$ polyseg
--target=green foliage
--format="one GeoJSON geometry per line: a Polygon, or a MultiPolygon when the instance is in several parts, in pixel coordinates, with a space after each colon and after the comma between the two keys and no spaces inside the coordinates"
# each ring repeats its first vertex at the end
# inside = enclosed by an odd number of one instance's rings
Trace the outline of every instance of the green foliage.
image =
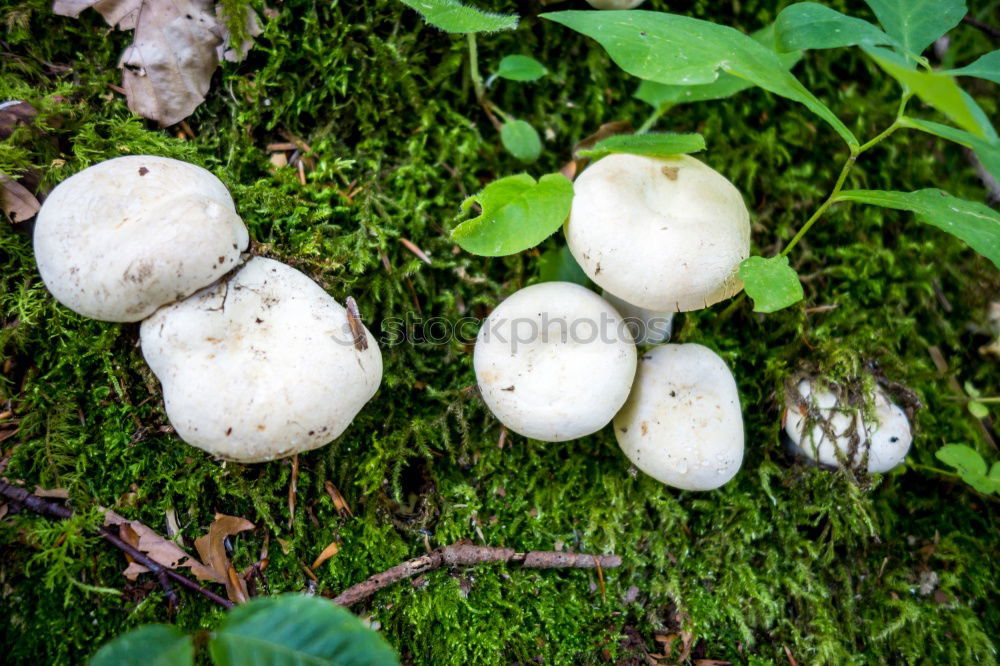
{"type": "Polygon", "coordinates": [[[1000,83],[1000,50],[996,50],[982,56],[969,65],[956,69],[948,70],[946,73],[952,76],[967,76],[980,78],[991,81],[996,83],[1000,83]]]}
{"type": "Polygon", "coordinates": [[[917,129],[965,146],[973,150],[984,166],[994,177],[1000,179],[1000,142],[994,137],[992,141],[983,139],[968,132],[939,123],[915,118],[903,117],[900,123],[905,127],[917,129]]]}
{"type": "Polygon", "coordinates": [[[579,156],[594,159],[598,159],[607,155],[620,153],[651,156],[666,156],[691,153],[705,150],[705,141],[703,136],[698,134],[654,133],[639,135],[616,135],[602,140],[591,148],[578,151],[579,156]]]}
{"type": "Polygon", "coordinates": [[[889,35],[893,37],[901,47],[903,52],[919,56],[928,46],[941,36],[959,24],[966,12],[965,0],[865,0],[889,35]]]}
{"type": "Polygon", "coordinates": [[[775,22],[775,31],[776,43],[780,51],[795,51],[807,49],[822,49],[861,45],[898,45],[895,40],[876,26],[864,20],[844,15],[829,7],[812,2],[801,2],[789,6],[782,10],[775,22]]]}
{"type": "Polygon", "coordinates": [[[453,33],[487,33],[517,29],[518,18],[517,14],[499,14],[486,12],[464,5],[457,0],[398,0],[402,3],[419,12],[428,23],[446,32],[453,33]]]}
{"type": "MultiPolygon", "coordinates": [[[[350,612],[324,599],[301,595],[285,595],[277,597],[254,599],[231,610],[208,640],[207,649],[215,666],[347,666],[389,666],[400,663],[388,644],[350,612]]],[[[140,627],[117,638],[100,649],[91,660],[91,666],[143,665],[160,666],[186,666],[194,663],[194,647],[192,637],[169,625],[155,624],[140,627]]]]}
{"type": "Polygon", "coordinates": [[[802,300],[804,292],[795,270],[790,267],[788,258],[784,254],[769,258],[753,256],[743,261],[739,268],[739,278],[744,281],[744,289],[754,302],[754,311],[765,313],[774,312],[802,300]]]}
{"type": "Polygon", "coordinates": [[[528,55],[506,55],[499,63],[495,76],[509,80],[525,82],[535,81],[545,76],[549,71],[539,62],[528,55]]]}
{"type": "Polygon", "coordinates": [[[474,203],[481,207],[480,214],[463,222],[452,231],[452,237],[466,251],[485,256],[499,256],[513,254],[537,245],[557,230],[568,217],[573,197],[573,185],[563,174],[547,174],[537,181],[526,173],[510,176],[492,182],[480,192],[467,198],[462,204],[462,212],[467,213],[474,203]]]}
{"type": "Polygon", "coordinates": [[[925,189],[913,192],[903,192],[864,190],[843,191],[836,196],[837,201],[854,201],[914,212],[921,221],[941,229],[961,239],[1000,268],[1000,214],[984,204],[959,199],[939,189],[925,189]]]}
{"type": "Polygon", "coordinates": [[[937,450],[935,455],[939,460],[956,469],[961,479],[979,492],[986,494],[995,493],[1000,493],[1000,461],[994,463],[987,473],[987,464],[981,455],[974,449],[966,445],[954,444],[949,444],[937,450]]]}
{"type": "Polygon", "coordinates": [[[532,163],[538,159],[542,150],[541,140],[536,130],[528,123],[522,120],[512,119],[503,124],[500,131],[501,141],[510,154],[523,163],[532,163]]]}
{"type": "Polygon", "coordinates": [[[559,281],[570,282],[590,287],[591,281],[565,244],[561,246],[547,250],[539,257],[538,264],[539,282],[559,281]]]}
{"type": "Polygon", "coordinates": [[[732,28],[679,15],[638,10],[608,12],[568,11],[544,14],[545,18],[567,26],[598,41],[608,52],[611,58],[625,71],[644,79],[667,84],[707,84],[716,81],[720,70],[747,80],[765,89],[803,104],[832,126],[849,145],[856,146],[858,141],[847,127],[791,74],[775,53],[752,38],[732,28]]]}

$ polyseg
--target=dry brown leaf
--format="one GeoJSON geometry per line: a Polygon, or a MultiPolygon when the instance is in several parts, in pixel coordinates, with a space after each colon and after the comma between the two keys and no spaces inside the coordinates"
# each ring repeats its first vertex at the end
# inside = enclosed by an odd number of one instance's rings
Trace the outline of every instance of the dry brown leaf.
{"type": "Polygon", "coordinates": [[[60,488],[44,489],[39,486],[36,486],[33,492],[34,495],[44,498],[61,499],[69,499],[69,491],[65,488],[60,488]]]}
{"type": "MultiPolygon", "coordinates": [[[[172,569],[189,567],[199,580],[211,580],[221,583],[225,582],[224,577],[220,580],[214,571],[197,560],[180,548],[177,544],[162,537],[143,523],[136,521],[129,521],[113,511],[106,511],[104,525],[118,525],[122,539],[128,540],[127,534],[134,533],[138,538],[138,542],[132,545],[162,566],[172,569]]],[[[129,580],[135,580],[138,574],[148,571],[148,569],[132,561],[124,573],[129,580]]]]}
{"type": "Polygon", "coordinates": [[[235,591],[229,578],[229,572],[231,565],[225,549],[225,539],[242,531],[254,529],[254,524],[242,518],[220,514],[216,514],[207,534],[195,540],[195,546],[202,561],[212,572],[211,579],[222,584],[226,585],[230,600],[237,601],[235,591]]]}
{"type": "Polygon", "coordinates": [[[11,100],[6,102],[0,103],[0,139],[6,139],[10,137],[16,127],[29,124],[37,114],[37,110],[29,103],[21,100],[11,100]]]}
{"type": "Polygon", "coordinates": [[[0,520],[1,520],[5,517],[8,512],[8,507],[7,503],[4,503],[0,504],[0,520]]]}
{"type": "Polygon", "coordinates": [[[318,568],[319,566],[339,552],[339,543],[335,541],[329,544],[319,555],[312,564],[310,568],[314,570],[318,568]]]}
{"type": "Polygon", "coordinates": [[[2,196],[3,212],[11,223],[21,222],[35,216],[41,205],[35,195],[22,185],[4,174],[0,174],[0,192],[2,196]]]}
{"type": "Polygon", "coordinates": [[[231,564],[227,571],[226,589],[228,598],[235,603],[243,603],[248,600],[249,594],[245,580],[239,576],[231,564]]]}
{"type": "MultiPolygon", "coordinates": [[[[90,7],[99,12],[109,24],[121,30],[135,30],[134,40],[123,53],[118,65],[123,71],[123,84],[129,108],[140,116],[157,121],[163,126],[173,125],[190,115],[203,101],[209,89],[212,75],[222,58],[233,61],[241,60],[250,48],[249,42],[230,48],[228,30],[216,14],[221,11],[221,6],[214,9],[211,0],[56,0],[52,10],[57,14],[74,17],[90,7]]],[[[257,36],[261,31],[256,15],[251,10],[246,18],[248,33],[257,36]]]]}

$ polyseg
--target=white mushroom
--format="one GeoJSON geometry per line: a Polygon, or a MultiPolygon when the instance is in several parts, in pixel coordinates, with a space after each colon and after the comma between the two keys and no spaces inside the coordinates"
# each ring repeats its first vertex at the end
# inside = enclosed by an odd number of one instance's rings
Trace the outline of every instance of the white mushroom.
{"type": "Polygon", "coordinates": [[[638,469],[665,484],[687,490],[710,490],[725,484],[735,476],[742,463],[744,447],[744,428],[737,387],[731,372],[723,360],[711,350],[699,344],[667,344],[654,348],[641,356],[635,381],[629,400],[614,420],[614,430],[619,444],[625,454],[638,469]]]}
{"type": "Polygon", "coordinates": [[[874,395],[874,423],[866,422],[860,408],[844,405],[830,389],[815,389],[813,380],[804,379],[796,387],[802,402],[789,394],[786,398],[785,429],[795,452],[823,465],[836,467],[844,463],[851,467],[860,466],[867,455],[867,470],[871,473],[887,472],[903,462],[913,439],[909,421],[904,411],[890,400],[881,389],[876,389],[874,395]],[[804,439],[806,424],[811,420],[812,426],[804,439]]]}
{"type": "Polygon", "coordinates": [[[34,232],[34,249],[41,278],[56,299],[69,308],[88,317],[109,321],[138,321],[152,314],[158,307],[183,298],[208,285],[235,267],[249,242],[248,233],[224,184],[208,171],[187,162],[156,156],[125,156],[96,164],[65,180],[51,192],[38,214],[34,232]]]}
{"type": "Polygon", "coordinates": [[[607,425],[626,400],[635,374],[636,350],[631,336],[619,314],[597,294],[579,285],[566,282],[545,282],[522,289],[504,300],[487,318],[479,332],[474,353],[474,365],[480,390],[485,403],[501,422],[513,431],[530,438],[546,441],[564,441],[589,435],[607,425]]]}
{"type": "Polygon", "coordinates": [[[657,311],[685,311],[701,309],[736,294],[743,286],[737,275],[739,264],[749,256],[750,230],[749,215],[739,192],[726,178],[693,157],[684,155],[659,158],[613,153],[587,168],[574,183],[574,199],[565,232],[570,250],[587,275],[602,288],[636,306],[657,311]]]}
{"type": "Polygon", "coordinates": [[[306,275],[277,261],[259,257],[251,260],[228,281],[208,288],[183,301],[159,310],[141,325],[141,345],[146,360],[162,384],[166,413],[181,439],[222,458],[243,462],[262,462],[323,446],[340,435],[378,388],[382,374],[382,358],[376,341],[359,323],[359,344],[354,343],[347,311],[306,275]]]}
{"type": "Polygon", "coordinates": [[[586,0],[593,8],[603,10],[625,10],[637,7],[642,4],[645,0],[586,0]]]}
{"type": "Polygon", "coordinates": [[[625,301],[602,289],[602,297],[615,308],[625,321],[633,335],[637,345],[647,345],[658,344],[669,340],[672,333],[673,311],[657,311],[639,307],[625,301]]]}

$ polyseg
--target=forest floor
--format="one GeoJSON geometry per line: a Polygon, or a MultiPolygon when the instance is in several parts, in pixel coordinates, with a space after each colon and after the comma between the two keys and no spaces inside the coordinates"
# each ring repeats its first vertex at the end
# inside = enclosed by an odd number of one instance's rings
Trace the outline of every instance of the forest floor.
{"type": "MultiPolygon", "coordinates": [[[[267,543],[269,592],[315,590],[327,597],[403,560],[460,540],[525,550],[561,548],[622,556],[617,570],[532,571],[495,564],[429,573],[418,585],[396,584],[352,609],[371,621],[410,664],[617,663],[711,659],[747,664],[995,664],[1000,630],[1000,533],[996,501],[937,471],[936,449],[963,442],[995,461],[996,413],[979,422],[954,395],[955,381],[1000,396],[999,360],[978,351],[995,336],[987,316],[1000,291],[996,268],[957,240],[901,212],[840,205],[823,218],[792,256],[807,293],[804,303],[770,315],[755,315],[746,297],[676,318],[674,340],[708,345],[730,364],[740,389],[746,428],[746,457],[738,477],[716,492],[680,492],[630,470],[610,430],[559,445],[506,435],[476,394],[469,340],[386,340],[382,388],[340,439],[299,457],[294,518],[290,514],[291,459],[260,465],[224,464],[183,443],[168,429],[159,386],[137,349],[138,327],[90,321],[57,304],[41,283],[32,254],[30,224],[0,223],[0,444],[6,478],[30,488],[65,488],[77,517],[64,523],[23,512],[0,517],[0,640],[9,663],[79,664],[113,636],[142,623],[167,620],[188,628],[213,626],[223,609],[189,593],[172,615],[155,580],[126,581],[124,556],[94,535],[104,506],[165,534],[170,513],[188,549],[220,513],[245,518],[257,526],[231,539],[236,570],[253,565],[267,543]],[[882,477],[823,471],[789,459],[779,436],[783,383],[805,367],[841,379],[873,368],[913,390],[921,401],[909,463],[882,477]],[[303,570],[334,540],[340,551],[310,574],[303,570]],[[324,485],[339,488],[354,516],[340,515],[324,485]]],[[[179,128],[161,129],[127,111],[115,63],[131,36],[110,30],[93,10],[76,20],[53,15],[46,0],[3,2],[0,99],[24,99],[40,110],[36,121],[4,142],[0,170],[11,175],[37,168],[44,190],[93,163],[124,154],[159,154],[204,165],[226,183],[260,253],[285,261],[318,280],[340,303],[351,294],[376,337],[393,318],[477,318],[540,275],[536,251],[493,260],[462,253],[449,238],[461,200],[497,177],[521,171],[474,98],[465,39],[438,32],[397,2],[276,1],[246,62],[223,64],[203,105],[179,128]],[[309,144],[307,171],[272,166],[267,146],[293,137],[309,144]],[[403,238],[427,252],[429,265],[408,251],[403,238]]],[[[752,213],[754,250],[766,254],[787,240],[831,188],[847,152],[841,140],[800,106],[753,88],[726,100],[674,107],[656,123],[658,130],[702,132],[709,148],[699,157],[738,185],[752,213]]],[[[638,81],[617,69],[595,43],[538,17],[539,2],[478,3],[524,16],[518,31],[479,38],[479,59],[487,72],[507,53],[532,54],[551,71],[536,83],[495,82],[488,92],[499,105],[544,133],[544,154],[526,170],[536,176],[561,168],[575,143],[610,120],[644,121],[651,109],[632,97],[638,81]]],[[[935,186],[980,202],[987,193],[963,150],[924,134],[900,132],[860,160],[849,186],[907,190],[935,186]]],[[[861,136],[870,137],[893,121],[898,93],[893,82],[851,50],[807,53],[795,74],[861,136]]],[[[753,31],[773,21],[780,4],[766,0],[649,0],[648,5],[753,31]]],[[[957,27],[948,57],[965,62],[997,46],[972,26],[957,27]]],[[[1000,117],[995,85],[968,88],[992,118],[1000,117]]],[[[827,3],[867,17],[862,3],[827,3]]],[[[562,244],[559,233],[538,250],[562,244]]]]}

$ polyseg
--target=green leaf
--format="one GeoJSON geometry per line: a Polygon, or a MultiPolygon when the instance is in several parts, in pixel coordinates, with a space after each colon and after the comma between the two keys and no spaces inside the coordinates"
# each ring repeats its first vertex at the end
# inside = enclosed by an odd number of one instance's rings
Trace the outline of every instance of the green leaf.
{"type": "Polygon", "coordinates": [[[638,77],[662,83],[694,85],[714,83],[722,71],[747,80],[774,93],[802,103],[830,124],[850,146],[858,146],[857,139],[843,123],[790,73],[776,53],[752,38],[732,28],[684,16],[640,10],[613,11],[567,11],[543,14],[542,18],[560,23],[598,41],[621,68],[638,77]]]}
{"type": "Polygon", "coordinates": [[[743,280],[746,293],[754,300],[754,312],[770,313],[787,307],[803,299],[804,292],[796,272],[790,267],[788,257],[779,255],[771,258],[752,256],[743,261],[739,268],[739,277],[743,280]]]}
{"type": "Polygon", "coordinates": [[[968,409],[971,415],[978,419],[983,419],[989,417],[989,409],[983,402],[971,401],[968,404],[968,409]]]}
{"type": "Polygon", "coordinates": [[[865,0],[875,14],[885,31],[897,41],[905,51],[919,56],[931,43],[959,24],[966,13],[965,0],[865,0]]]}
{"type": "Polygon", "coordinates": [[[617,135],[604,139],[589,149],[578,151],[578,155],[596,160],[610,154],[623,153],[636,155],[657,156],[663,156],[692,153],[701,151],[705,149],[704,137],[700,134],[652,133],[640,135],[617,135]]]}
{"type": "Polygon", "coordinates": [[[493,32],[516,29],[519,18],[516,14],[500,14],[484,12],[461,4],[458,0],[399,0],[404,4],[420,13],[429,24],[450,33],[464,33],[493,32]]]}
{"type": "Polygon", "coordinates": [[[539,259],[539,282],[545,282],[556,281],[571,282],[585,286],[589,286],[591,281],[575,259],[567,246],[563,245],[559,248],[550,249],[543,253],[539,259]]]}
{"type": "Polygon", "coordinates": [[[513,254],[536,245],[556,231],[568,217],[573,199],[573,185],[564,175],[557,173],[543,176],[537,183],[528,174],[520,174],[495,181],[462,203],[461,210],[465,214],[475,202],[483,208],[481,214],[460,224],[452,232],[452,237],[465,251],[484,256],[501,256],[513,254]]]}
{"type": "Polygon", "coordinates": [[[941,229],[961,239],[1000,268],[1000,214],[982,203],[959,199],[939,189],[924,189],[913,192],[862,190],[842,191],[836,196],[836,201],[854,201],[914,212],[921,221],[941,229]]]}
{"type": "Polygon", "coordinates": [[[962,128],[979,136],[985,136],[985,132],[980,126],[973,109],[968,103],[961,89],[953,77],[939,72],[925,72],[912,69],[902,56],[882,48],[874,47],[862,47],[869,56],[883,69],[907,89],[913,92],[925,102],[941,112],[962,128]]]}
{"type": "Polygon", "coordinates": [[[970,447],[959,444],[948,444],[937,450],[934,456],[940,461],[956,469],[963,479],[970,477],[985,476],[987,469],[985,461],[979,453],[970,447]]]}
{"type": "Polygon", "coordinates": [[[538,80],[547,74],[547,69],[539,62],[535,59],[529,56],[519,55],[507,55],[500,62],[496,74],[498,77],[510,80],[526,82],[538,80]]]}
{"type": "Polygon", "coordinates": [[[780,51],[795,51],[805,49],[829,49],[863,44],[874,45],[896,45],[895,40],[876,26],[864,20],[848,16],[826,6],[811,2],[803,2],[788,6],[779,14],[775,22],[776,45],[780,51]]]}
{"type": "Polygon", "coordinates": [[[89,661],[90,666],[191,666],[194,662],[194,648],[191,638],[176,627],[163,624],[151,624],[137,628],[118,637],[103,646],[89,661]]]}
{"type": "Polygon", "coordinates": [[[981,57],[969,65],[961,68],[946,71],[945,73],[954,76],[970,76],[984,79],[1000,83],[1000,50],[995,50],[981,57]]]}
{"type": "Polygon", "coordinates": [[[1000,181],[1000,141],[990,142],[963,130],[938,123],[914,118],[904,117],[900,119],[900,124],[906,127],[919,130],[954,142],[972,149],[979,158],[985,169],[1000,181]]]}
{"type": "Polygon", "coordinates": [[[515,119],[504,123],[500,129],[501,140],[505,148],[518,160],[525,163],[534,162],[540,156],[542,148],[540,137],[534,128],[527,122],[515,119]]]}
{"type": "Polygon", "coordinates": [[[323,665],[386,666],[400,663],[388,644],[377,632],[368,628],[353,614],[325,599],[300,595],[284,595],[279,597],[257,598],[230,610],[208,645],[213,662],[218,666],[319,666],[323,665]]]}
{"type": "MultiPolygon", "coordinates": [[[[634,96],[658,109],[667,104],[673,105],[726,98],[754,86],[750,81],[722,71],[714,82],[701,85],[673,85],[644,80],[640,84],[634,96]]],[[[752,38],[768,48],[772,48],[775,42],[774,24],[772,24],[751,34],[752,38]]],[[[784,69],[790,69],[802,58],[801,52],[776,54],[784,69]]]]}
{"type": "Polygon", "coordinates": [[[988,477],[989,478],[996,481],[1000,484],[1000,461],[996,461],[998,462],[994,462],[990,469],[988,477]]]}

